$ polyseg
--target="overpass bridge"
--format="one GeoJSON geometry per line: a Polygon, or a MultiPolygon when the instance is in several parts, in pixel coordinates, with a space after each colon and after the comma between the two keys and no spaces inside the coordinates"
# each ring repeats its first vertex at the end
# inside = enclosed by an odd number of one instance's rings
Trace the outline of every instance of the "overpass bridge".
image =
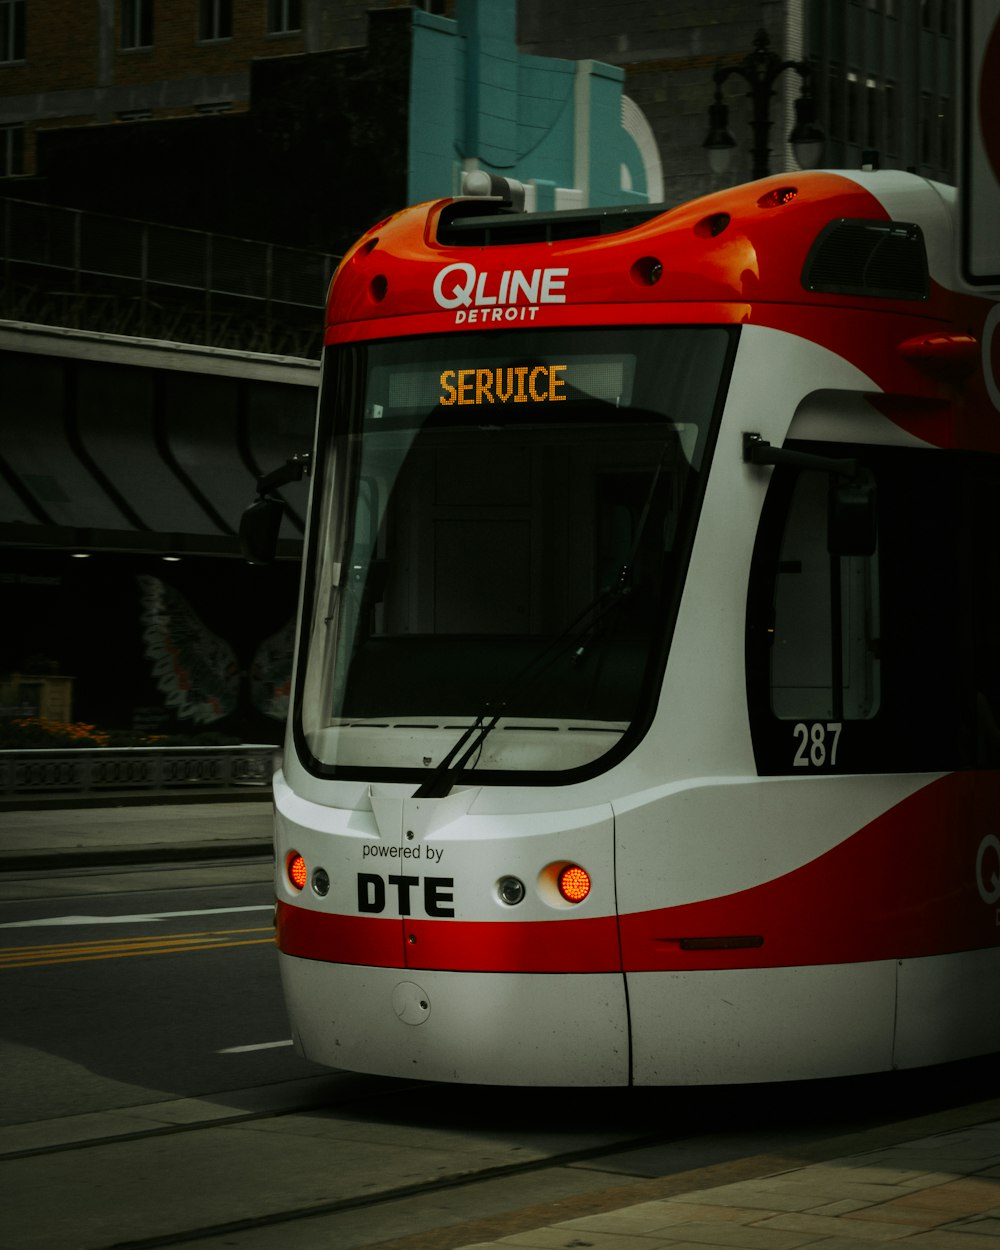
{"type": "Polygon", "coordinates": [[[63,718],[114,730],[193,735],[217,732],[239,741],[277,743],[288,675],[306,494],[302,484],[286,488],[288,508],[274,569],[251,569],[239,558],[238,523],[259,475],[312,446],[325,288],[337,258],[8,200],[0,203],[3,282],[0,288],[0,592],[0,748],[11,719],[43,714],[39,699],[48,679],[60,676],[71,700],[63,718]]]}

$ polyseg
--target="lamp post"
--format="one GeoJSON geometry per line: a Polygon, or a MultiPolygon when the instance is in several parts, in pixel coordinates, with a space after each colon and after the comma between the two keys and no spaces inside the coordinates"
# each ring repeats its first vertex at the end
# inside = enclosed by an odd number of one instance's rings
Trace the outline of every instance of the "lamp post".
{"type": "Polygon", "coordinates": [[[782,59],[771,50],[768,34],[762,28],[754,37],[754,49],[738,64],[714,70],[715,96],[709,111],[709,132],[704,142],[713,172],[726,173],[736,141],[728,129],[728,107],[723,101],[721,87],[732,74],[740,75],[747,83],[752,104],[753,160],[753,179],[765,177],[769,172],[770,101],[774,94],[773,84],[782,73],[790,69],[796,70],[802,80],[801,96],[795,101],[796,121],[788,137],[801,169],[815,168],[821,159],[825,137],[816,120],[816,105],[812,93],[812,72],[807,62],[782,59]]]}

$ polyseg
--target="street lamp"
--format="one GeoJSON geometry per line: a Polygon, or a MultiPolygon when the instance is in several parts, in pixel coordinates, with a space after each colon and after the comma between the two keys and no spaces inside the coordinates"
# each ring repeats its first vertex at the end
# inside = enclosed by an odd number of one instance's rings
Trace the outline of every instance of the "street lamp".
{"type": "Polygon", "coordinates": [[[795,103],[796,121],[788,137],[800,168],[815,168],[821,160],[825,137],[816,120],[816,105],[812,93],[812,72],[807,62],[783,60],[771,50],[768,34],[762,28],[754,37],[754,49],[737,65],[717,68],[714,72],[715,92],[714,101],[709,110],[709,133],[702,145],[707,149],[711,171],[722,174],[727,171],[736,142],[728,128],[728,107],[723,101],[721,89],[723,83],[734,73],[743,77],[749,86],[748,94],[752,102],[753,160],[753,179],[765,177],[769,172],[768,133],[772,124],[769,115],[774,82],[785,70],[794,69],[802,80],[802,93],[795,103]]]}

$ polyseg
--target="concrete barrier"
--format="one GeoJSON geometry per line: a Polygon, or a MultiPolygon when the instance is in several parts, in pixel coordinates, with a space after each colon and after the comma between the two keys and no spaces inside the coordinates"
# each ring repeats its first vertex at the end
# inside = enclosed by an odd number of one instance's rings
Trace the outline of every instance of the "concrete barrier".
{"type": "Polygon", "coordinates": [[[227,747],[76,748],[60,750],[0,750],[0,796],[9,801],[27,797],[67,796],[96,797],[102,794],[138,794],[154,791],[165,795],[207,791],[229,791],[246,794],[247,788],[270,788],[277,748],[272,745],[249,744],[227,747]]]}

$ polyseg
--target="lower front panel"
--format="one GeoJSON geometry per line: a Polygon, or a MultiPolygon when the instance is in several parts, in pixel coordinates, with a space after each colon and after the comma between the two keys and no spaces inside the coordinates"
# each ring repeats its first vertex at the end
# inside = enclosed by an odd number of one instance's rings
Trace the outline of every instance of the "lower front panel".
{"type": "Polygon", "coordinates": [[[899,1068],[910,1068],[1000,1051],[1000,948],[967,952],[901,961],[899,969],[899,998],[895,1062],[899,1068]]]}
{"type": "Polygon", "coordinates": [[[628,986],[633,1028],[634,1083],[638,1085],[718,1084],[810,1079],[886,1070],[892,1067],[895,1003],[896,961],[879,961],[859,964],[680,972],[630,973],[628,986]]]}
{"type": "Polygon", "coordinates": [[[313,1062],[347,1070],[427,1080],[502,1085],[626,1085],[629,1081],[628,1021],[624,986],[621,974],[548,974],[462,973],[340,965],[283,955],[279,957],[285,995],[297,1046],[313,1062]]]}

